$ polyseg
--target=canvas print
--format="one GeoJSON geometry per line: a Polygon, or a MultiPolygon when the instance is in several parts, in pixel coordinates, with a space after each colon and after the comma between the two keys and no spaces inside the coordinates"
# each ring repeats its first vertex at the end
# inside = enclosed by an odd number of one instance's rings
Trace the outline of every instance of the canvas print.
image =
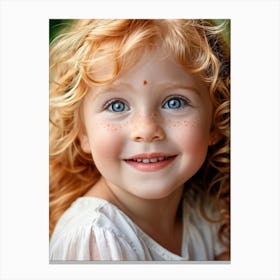
{"type": "Polygon", "coordinates": [[[49,254],[50,262],[67,261],[230,261],[230,19],[78,19],[72,20],[50,20],[50,101],[49,105],[50,129],[50,168],[49,221],[50,228],[49,254]]]}

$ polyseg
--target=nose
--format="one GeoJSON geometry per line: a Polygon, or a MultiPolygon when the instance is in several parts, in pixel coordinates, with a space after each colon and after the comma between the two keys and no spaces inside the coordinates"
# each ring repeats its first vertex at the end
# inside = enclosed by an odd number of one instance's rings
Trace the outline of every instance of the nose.
{"type": "Polygon", "coordinates": [[[160,124],[160,121],[156,116],[152,115],[141,116],[137,115],[139,116],[135,116],[133,120],[131,125],[130,136],[131,140],[135,141],[136,142],[149,142],[160,141],[164,139],[165,138],[165,134],[164,130],[160,124]]]}

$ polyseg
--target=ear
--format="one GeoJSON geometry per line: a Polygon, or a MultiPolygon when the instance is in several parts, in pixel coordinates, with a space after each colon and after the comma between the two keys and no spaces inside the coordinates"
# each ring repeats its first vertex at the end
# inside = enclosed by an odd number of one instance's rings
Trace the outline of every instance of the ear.
{"type": "Polygon", "coordinates": [[[81,147],[83,151],[84,152],[90,154],[91,152],[90,146],[89,139],[86,133],[83,132],[78,135],[80,136],[78,136],[80,141],[81,147]]]}

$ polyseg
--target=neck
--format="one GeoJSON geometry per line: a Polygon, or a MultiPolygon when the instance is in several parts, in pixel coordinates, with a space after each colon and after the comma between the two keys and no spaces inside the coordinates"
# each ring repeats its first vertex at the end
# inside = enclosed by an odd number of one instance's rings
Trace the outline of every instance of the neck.
{"type": "Polygon", "coordinates": [[[179,187],[172,193],[168,196],[160,199],[146,199],[140,198],[128,192],[126,192],[108,183],[105,179],[101,178],[85,196],[93,196],[103,198],[116,206],[123,212],[139,227],[147,234],[162,246],[168,250],[178,255],[181,255],[182,233],[182,221],[180,204],[183,191],[183,186],[179,187]]]}
{"type": "Polygon", "coordinates": [[[168,196],[160,199],[146,199],[140,198],[111,185],[102,178],[98,182],[87,195],[96,196],[105,199],[116,206],[129,217],[139,227],[161,245],[173,252],[179,254],[181,248],[182,224],[180,203],[183,191],[183,186],[178,188],[168,196]]]}
{"type": "Polygon", "coordinates": [[[121,205],[124,207],[123,211],[127,213],[144,231],[153,236],[157,233],[167,236],[172,235],[177,225],[180,220],[180,207],[179,209],[182,194],[181,189],[171,195],[167,197],[161,199],[151,200],[142,200],[130,201],[129,205],[121,205]]]}

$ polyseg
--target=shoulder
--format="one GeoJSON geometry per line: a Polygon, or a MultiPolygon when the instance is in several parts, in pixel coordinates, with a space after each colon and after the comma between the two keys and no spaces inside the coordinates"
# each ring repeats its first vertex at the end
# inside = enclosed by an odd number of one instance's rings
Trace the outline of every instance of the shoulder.
{"type": "Polygon", "coordinates": [[[86,197],[82,197],[75,200],[72,204],[63,214],[58,221],[55,228],[52,236],[52,240],[54,240],[60,236],[67,234],[71,230],[75,231],[80,227],[86,227],[94,223],[98,218],[100,216],[99,209],[102,208],[105,203],[98,199],[91,199],[91,200],[86,197]]]}
{"type": "Polygon", "coordinates": [[[50,260],[100,260],[137,259],[140,251],[139,246],[135,240],[135,236],[137,236],[137,231],[133,223],[120,211],[116,207],[104,200],[92,197],[83,197],[76,200],[71,206],[62,216],[59,220],[50,241],[50,260]]]}
{"type": "Polygon", "coordinates": [[[189,254],[192,259],[201,260],[207,259],[208,260],[214,260],[215,256],[223,252],[226,248],[221,243],[218,238],[218,231],[221,225],[218,221],[219,214],[214,208],[212,204],[212,200],[209,198],[202,198],[197,194],[188,193],[184,198],[183,204],[185,224],[185,230],[187,237],[187,241],[189,248],[189,254]],[[201,208],[203,208],[205,212],[206,216],[202,213],[201,208]]]}

